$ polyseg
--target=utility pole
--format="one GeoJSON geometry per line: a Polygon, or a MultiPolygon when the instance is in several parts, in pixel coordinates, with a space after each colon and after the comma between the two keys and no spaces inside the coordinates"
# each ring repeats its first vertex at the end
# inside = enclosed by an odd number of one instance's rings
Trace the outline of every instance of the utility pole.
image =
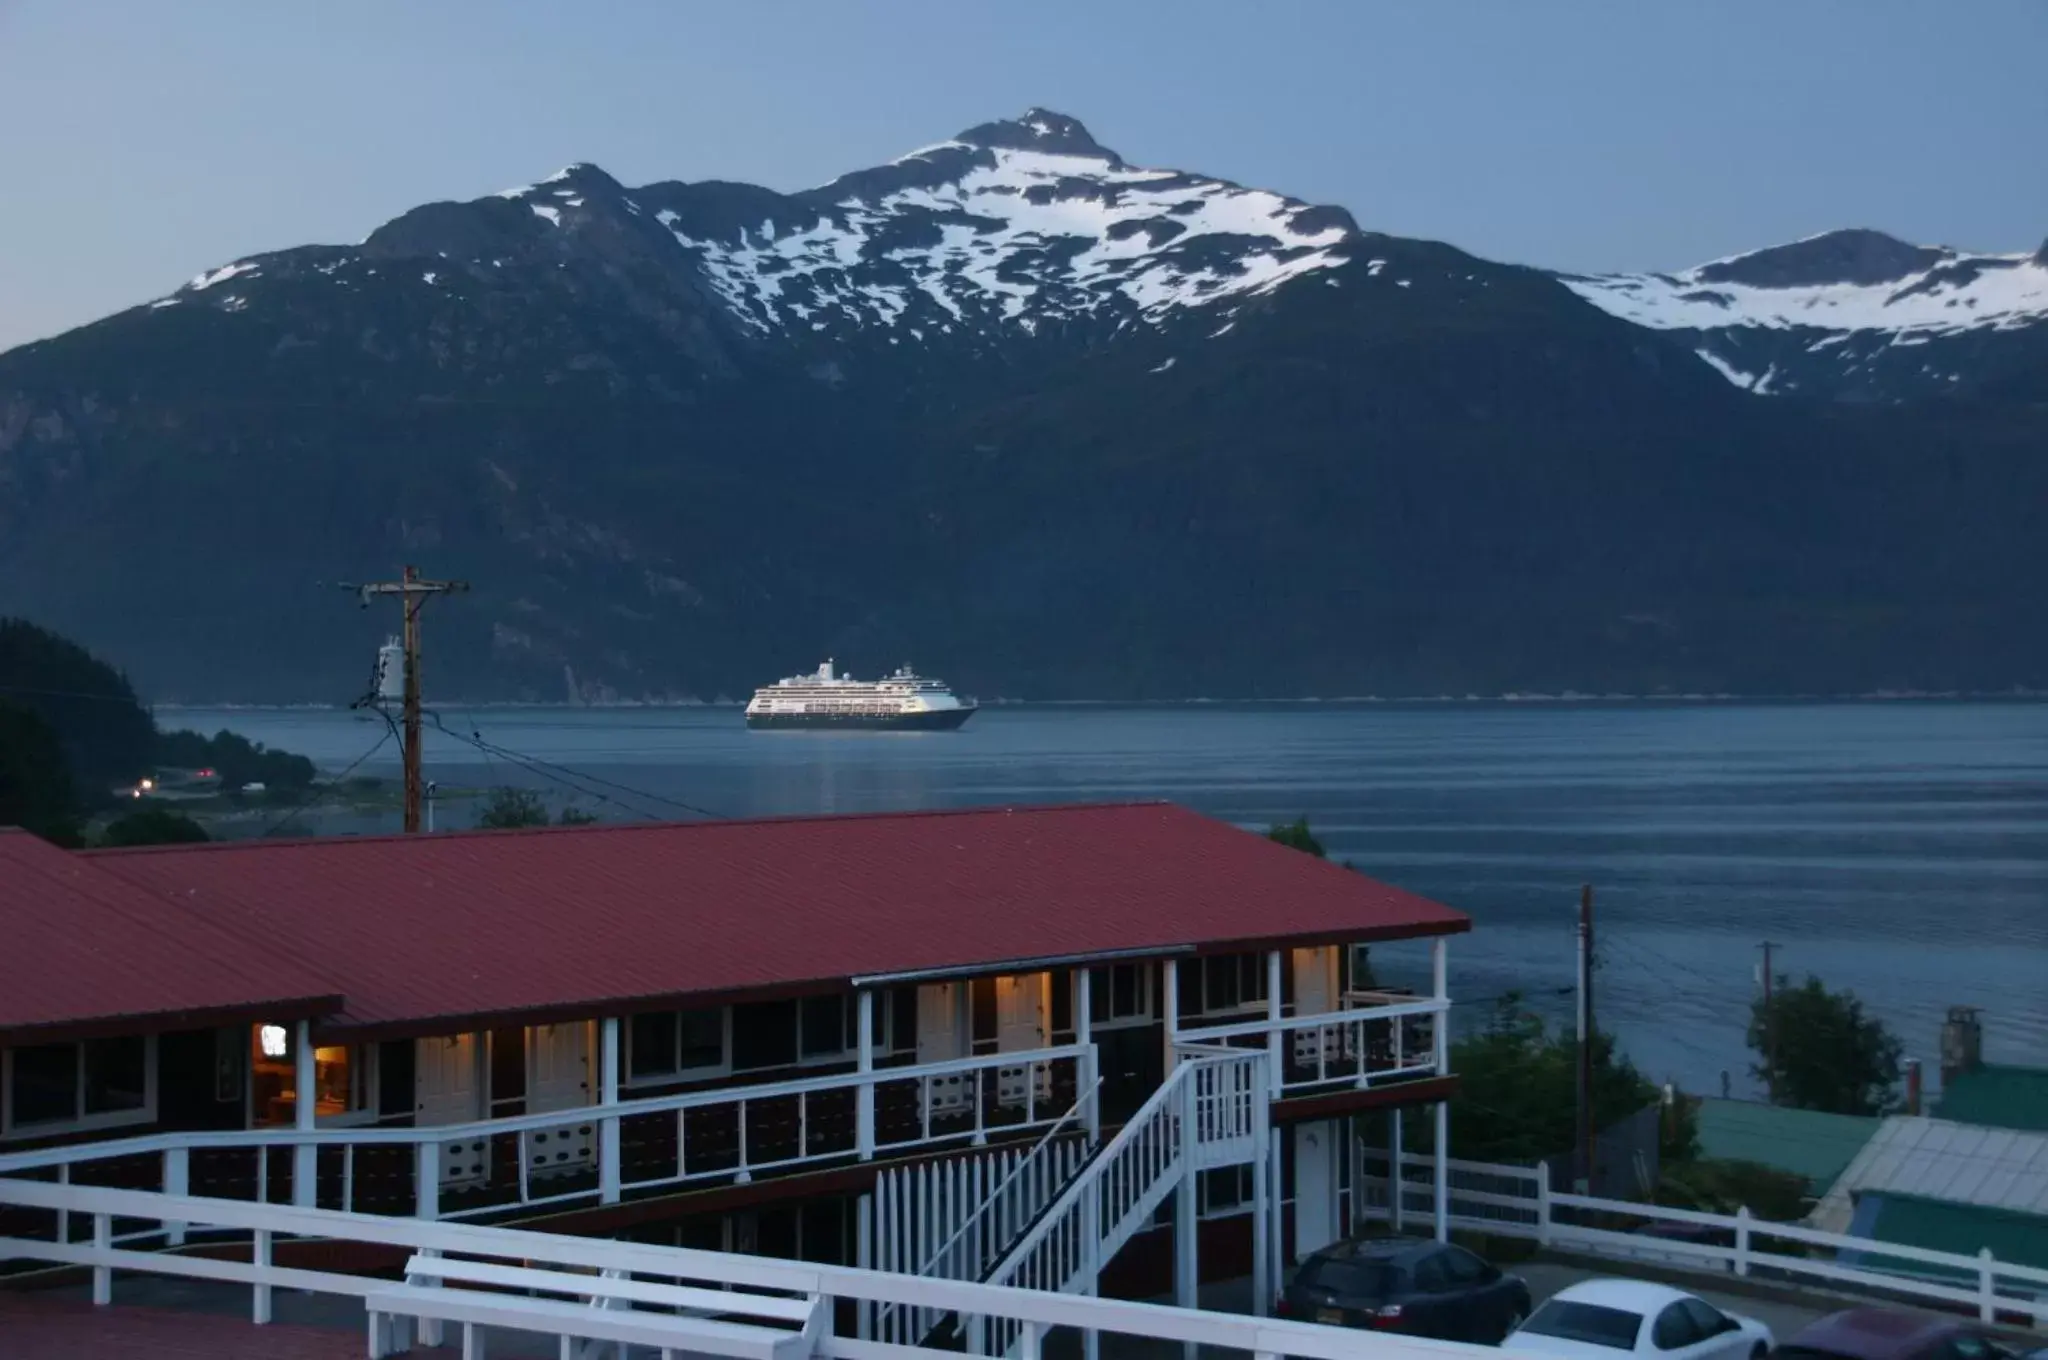
{"type": "Polygon", "coordinates": [[[357,591],[364,609],[378,596],[397,596],[401,605],[404,670],[402,749],[404,768],[404,831],[416,834],[421,828],[422,795],[421,750],[420,613],[427,599],[435,595],[466,592],[470,587],[463,581],[430,581],[421,578],[417,568],[407,564],[398,582],[376,582],[343,587],[357,591]]]}
{"type": "Polygon", "coordinates": [[[1776,1018],[1772,1004],[1773,992],[1773,942],[1765,939],[1760,946],[1763,958],[1761,977],[1764,1031],[1765,1069],[1768,1102],[1774,1105],[1776,1092],[1776,1018]]]}
{"type": "Polygon", "coordinates": [[[1594,969],[1593,888],[1589,883],[1582,886],[1577,934],[1578,942],[1578,1056],[1576,1091],[1579,1175],[1579,1193],[1591,1194],[1594,1174],[1597,1131],[1594,1120],[1592,1096],[1594,1015],[1592,990],[1594,969]]]}

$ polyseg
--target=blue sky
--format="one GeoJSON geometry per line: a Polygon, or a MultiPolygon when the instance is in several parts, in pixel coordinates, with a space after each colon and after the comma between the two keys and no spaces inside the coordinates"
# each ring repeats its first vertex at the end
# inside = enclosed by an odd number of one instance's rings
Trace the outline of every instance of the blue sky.
{"type": "Polygon", "coordinates": [[[262,249],[357,238],[416,202],[478,196],[586,159],[626,180],[729,178],[799,189],[1037,103],[1075,115],[1135,163],[1183,166],[1350,208],[1367,228],[1446,240],[1491,257],[1575,270],[1670,268],[1843,225],[1984,249],[2034,249],[2048,233],[2048,9],[2043,0],[1723,0],[1719,3],[1310,0],[739,0],[491,0],[0,0],[0,349],[165,293],[199,270],[262,249]]]}

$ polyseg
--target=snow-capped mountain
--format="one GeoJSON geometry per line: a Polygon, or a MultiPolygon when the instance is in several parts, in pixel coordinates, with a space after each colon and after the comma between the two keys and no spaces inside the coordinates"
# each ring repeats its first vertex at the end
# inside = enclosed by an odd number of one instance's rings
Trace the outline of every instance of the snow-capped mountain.
{"type": "Polygon", "coordinates": [[[2036,254],[1982,254],[1912,245],[1873,230],[1843,230],[1707,263],[1680,273],[1565,277],[1566,287],[1612,315],[1652,329],[1680,333],[1693,342],[1700,357],[1739,387],[1761,394],[1794,392],[1884,400],[1977,389],[2005,377],[2006,364],[1986,361],[2003,354],[2015,362],[2040,356],[2048,339],[2048,243],[2036,254]]]}
{"type": "Polygon", "coordinates": [[[2048,566],[2048,463],[2041,461],[2039,259],[1957,255],[1854,232],[1719,262],[1673,277],[1567,279],[1361,228],[1346,212],[1187,171],[1138,168],[1065,116],[1034,109],[799,193],[728,182],[625,184],[585,163],[495,196],[415,207],[351,245],[309,245],[221,263],[166,297],[0,356],[0,614],[22,611],[123,659],[163,698],[345,701],[380,633],[353,634],[315,607],[316,585],[417,562],[478,586],[439,620],[432,682],[450,694],[529,699],[738,694],[827,653],[882,666],[912,656],[986,696],[1147,697],[1550,692],[1823,692],[2048,684],[2048,634],[2024,625],[2048,566]],[[1775,397],[1788,392],[1900,402],[1884,412],[1775,397]]]}
{"type": "Polygon", "coordinates": [[[1340,266],[1360,233],[1347,212],[1187,172],[1131,166],[1070,117],[1034,108],[1017,119],[984,124],[890,162],[793,195],[735,184],[662,182],[629,190],[592,165],[577,165],[474,205],[432,205],[375,232],[359,249],[253,257],[206,272],[156,307],[201,301],[230,311],[245,306],[250,282],[313,269],[346,287],[377,268],[379,257],[432,245],[451,265],[414,275],[419,288],[460,289],[462,272],[496,269],[589,245],[592,234],[627,232],[647,256],[693,273],[739,327],[760,337],[882,331],[911,342],[960,330],[1035,330],[1074,322],[1155,323],[1191,309],[1219,310],[1300,277],[1340,266]],[[450,231],[463,209],[485,230],[450,231]]]}

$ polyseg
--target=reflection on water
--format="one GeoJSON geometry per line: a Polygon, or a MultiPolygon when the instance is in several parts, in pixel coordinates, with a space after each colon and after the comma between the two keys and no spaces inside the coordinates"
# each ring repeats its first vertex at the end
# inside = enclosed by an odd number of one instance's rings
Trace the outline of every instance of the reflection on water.
{"type": "MultiPolygon", "coordinates": [[[[1742,1036],[1762,938],[1778,941],[1780,968],[1854,987],[1932,1069],[1939,1016],[1949,1003],[1984,1007],[1989,1058],[2048,1063],[2048,705],[1853,704],[1756,706],[1355,705],[989,708],[954,734],[748,733],[737,710],[444,710],[449,729],[634,790],[590,785],[608,816],[691,816],[667,798],[728,816],[1166,797],[1249,827],[1306,814],[1337,858],[1471,913],[1476,932],[1452,946],[1455,993],[1474,1000],[1517,988],[1564,1012],[1578,884],[1595,883],[1603,955],[1598,1012],[1650,1074],[1713,1090],[1728,1070],[1738,1091],[1750,1088],[1742,1036]]],[[[229,726],[339,769],[371,747],[383,727],[344,712],[167,712],[172,725],[229,726]]],[[[448,785],[551,784],[550,775],[432,731],[426,746],[433,777],[448,785]]],[[[363,770],[390,773],[389,748],[363,770]]],[[[1413,965],[1387,950],[1387,970],[1413,965]]]]}

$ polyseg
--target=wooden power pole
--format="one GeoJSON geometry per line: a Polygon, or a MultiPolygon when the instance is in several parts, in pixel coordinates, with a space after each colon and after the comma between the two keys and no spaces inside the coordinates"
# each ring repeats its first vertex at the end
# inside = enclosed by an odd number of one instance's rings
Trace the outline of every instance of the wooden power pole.
{"type": "Polygon", "coordinates": [[[404,832],[413,833],[420,831],[422,807],[420,640],[420,612],[428,598],[438,594],[467,592],[469,585],[462,581],[431,581],[420,578],[417,567],[406,565],[400,581],[367,583],[354,587],[366,609],[376,596],[398,596],[402,611],[402,643],[404,656],[402,738],[404,778],[404,832]]]}
{"type": "Polygon", "coordinates": [[[1589,883],[1582,886],[1577,934],[1578,946],[1578,1050],[1576,1093],[1580,1194],[1593,1194],[1597,1132],[1593,1107],[1593,1037],[1594,1033],[1593,982],[1594,965],[1593,888],[1589,883]]]}

